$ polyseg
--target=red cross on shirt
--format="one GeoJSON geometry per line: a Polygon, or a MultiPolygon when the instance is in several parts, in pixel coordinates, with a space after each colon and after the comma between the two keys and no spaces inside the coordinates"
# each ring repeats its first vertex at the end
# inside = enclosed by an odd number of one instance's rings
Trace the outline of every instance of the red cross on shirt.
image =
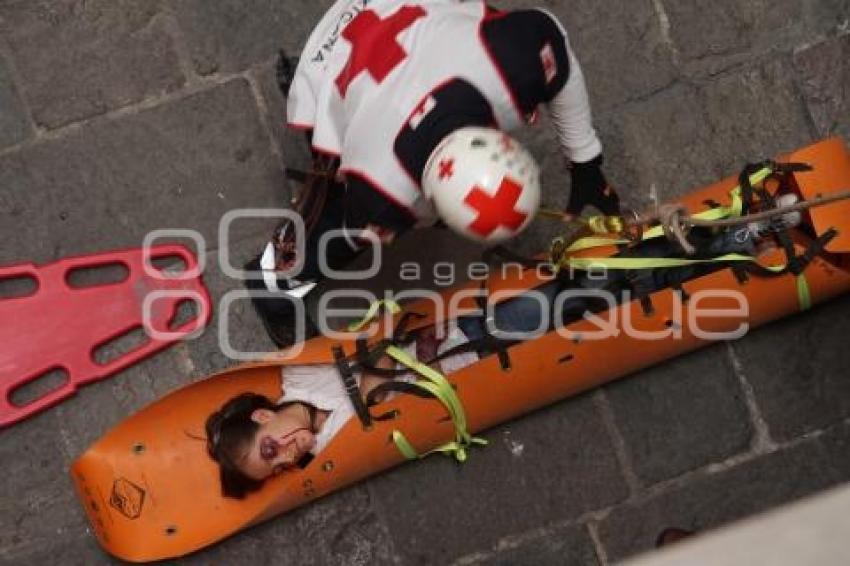
{"type": "Polygon", "coordinates": [[[436,105],[436,101],[433,96],[429,94],[429,95],[422,99],[418,105],[414,109],[409,119],[409,124],[412,129],[417,129],[425,117],[433,110],[436,105]]]}
{"type": "Polygon", "coordinates": [[[522,193],[523,186],[506,176],[502,181],[495,195],[491,196],[476,185],[463,201],[478,212],[478,216],[468,228],[483,237],[487,237],[500,226],[505,226],[515,231],[519,229],[525,221],[528,214],[515,210],[515,206],[522,193]]]}
{"type": "Polygon", "coordinates": [[[342,37],[351,43],[352,49],[347,62],[335,81],[341,96],[345,97],[350,83],[365,70],[377,83],[381,83],[397,65],[398,66],[408,55],[397,41],[397,36],[412,25],[417,20],[428,14],[421,6],[404,6],[383,20],[372,10],[364,10],[343,30],[342,37]]]}

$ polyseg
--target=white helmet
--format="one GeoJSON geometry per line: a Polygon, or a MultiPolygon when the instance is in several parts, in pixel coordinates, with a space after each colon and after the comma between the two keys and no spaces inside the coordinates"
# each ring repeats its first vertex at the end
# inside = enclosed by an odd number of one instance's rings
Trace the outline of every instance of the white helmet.
{"type": "Polygon", "coordinates": [[[519,234],[531,222],[540,204],[539,168],[533,156],[513,138],[496,129],[480,127],[466,127],[457,130],[444,138],[429,157],[423,176],[423,191],[433,202],[441,219],[454,231],[473,240],[490,243],[502,242],[519,234]]]}

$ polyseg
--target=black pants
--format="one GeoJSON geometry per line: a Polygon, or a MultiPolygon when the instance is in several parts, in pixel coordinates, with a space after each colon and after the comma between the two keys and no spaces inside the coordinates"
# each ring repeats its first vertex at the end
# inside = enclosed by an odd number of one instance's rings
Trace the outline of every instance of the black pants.
{"type": "Polygon", "coordinates": [[[352,182],[347,185],[334,182],[327,189],[327,195],[322,205],[322,210],[314,226],[309,228],[305,242],[305,262],[302,271],[296,278],[303,281],[320,281],[327,276],[320,268],[320,242],[322,235],[332,230],[345,230],[349,237],[336,236],[329,240],[325,250],[326,263],[332,270],[341,270],[349,264],[370,245],[357,241],[357,234],[368,226],[384,227],[391,230],[398,235],[412,228],[414,221],[399,211],[398,207],[378,192],[359,182],[352,182]]]}

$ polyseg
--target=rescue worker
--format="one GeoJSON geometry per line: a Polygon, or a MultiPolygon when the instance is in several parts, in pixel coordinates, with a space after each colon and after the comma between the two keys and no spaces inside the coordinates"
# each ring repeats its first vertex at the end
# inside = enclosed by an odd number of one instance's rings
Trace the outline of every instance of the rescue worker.
{"type": "Polygon", "coordinates": [[[300,206],[306,229],[300,236],[296,223],[284,220],[263,252],[245,267],[260,276],[245,282],[250,289],[273,292],[273,297],[253,301],[273,340],[282,347],[294,342],[297,305],[325,275],[321,264],[340,270],[367,246],[365,240],[389,242],[406,230],[440,221],[459,234],[492,244],[518,235],[532,219],[540,202],[539,169],[533,157],[506,133],[534,122],[541,106],[549,112],[562,151],[570,166],[571,190],[565,215],[578,215],[588,204],[608,215],[619,213],[619,198],[602,173],[602,147],[594,129],[582,70],[570,47],[566,31],[554,16],[542,9],[499,11],[480,1],[429,0],[409,3],[396,0],[340,0],[330,8],[311,34],[291,78],[286,75],[286,60],[282,60],[283,86],[288,93],[287,116],[290,127],[305,130],[319,173],[300,206]],[[337,229],[340,234],[320,250],[322,235],[337,229]]]}

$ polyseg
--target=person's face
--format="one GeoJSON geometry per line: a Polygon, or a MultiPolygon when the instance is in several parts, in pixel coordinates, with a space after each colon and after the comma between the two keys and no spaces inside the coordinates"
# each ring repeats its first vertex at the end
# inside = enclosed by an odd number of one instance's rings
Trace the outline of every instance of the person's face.
{"type": "Polygon", "coordinates": [[[302,407],[295,405],[276,412],[264,409],[258,409],[252,413],[252,420],[260,425],[256,435],[240,462],[239,466],[243,473],[256,480],[262,480],[294,467],[301,458],[315,446],[315,435],[304,426],[302,407]]]}

